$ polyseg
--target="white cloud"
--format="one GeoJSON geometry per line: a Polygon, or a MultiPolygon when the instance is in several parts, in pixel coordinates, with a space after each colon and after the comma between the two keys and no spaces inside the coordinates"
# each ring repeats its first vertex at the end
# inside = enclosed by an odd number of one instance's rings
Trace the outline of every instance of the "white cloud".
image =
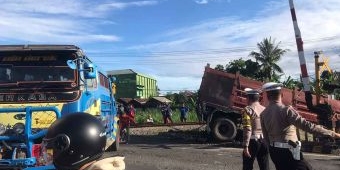
{"type": "Polygon", "coordinates": [[[49,1],[41,0],[0,0],[0,11],[3,11],[4,13],[26,15],[33,17],[42,16],[47,14],[52,15],[64,15],[71,16],[90,17],[99,16],[100,14],[96,11],[91,10],[95,4],[92,4],[85,1],[71,0],[47,0],[49,1]]]}
{"type": "Polygon", "coordinates": [[[159,1],[151,0],[140,1],[126,2],[121,2],[115,1],[107,3],[100,2],[94,1],[72,0],[11,0],[0,0],[0,10],[4,12],[20,14],[26,14],[35,16],[40,14],[45,15],[47,14],[52,15],[64,15],[76,17],[90,17],[88,18],[97,17],[101,18],[105,16],[107,12],[113,10],[118,9],[122,9],[135,6],[139,7],[143,6],[156,5],[159,1]]]}
{"type": "Polygon", "coordinates": [[[194,1],[198,4],[206,4],[210,1],[208,0],[196,0],[194,1]]]}
{"type": "Polygon", "coordinates": [[[173,92],[171,93],[187,90],[192,91],[196,91],[197,89],[196,85],[199,84],[201,80],[196,78],[190,77],[177,77],[159,76],[155,76],[156,80],[162,80],[157,82],[158,86],[160,87],[160,91],[162,94],[166,94],[168,92],[173,92]],[[187,86],[184,88],[181,87],[181,84],[189,84],[191,85],[187,86]],[[172,85],[176,82],[177,86],[172,85]]]}
{"type": "Polygon", "coordinates": [[[105,4],[104,4],[101,5],[97,8],[102,10],[115,9],[123,9],[128,7],[137,6],[147,6],[154,5],[158,3],[158,1],[152,0],[148,1],[142,1],[126,2],[113,2],[105,4]]]}
{"type": "Polygon", "coordinates": [[[4,34],[0,34],[0,42],[11,43],[15,42],[34,43],[75,43],[79,44],[84,42],[88,43],[95,42],[113,42],[120,41],[122,38],[116,35],[99,33],[100,27],[103,25],[111,25],[116,24],[115,22],[107,19],[106,18],[112,11],[118,8],[121,9],[134,6],[139,7],[149,5],[153,5],[157,3],[156,1],[115,2],[115,1],[108,4],[101,4],[101,2],[72,0],[12,0],[0,0],[0,31],[4,34]]]}
{"type": "Polygon", "coordinates": [[[220,2],[225,1],[229,3],[232,1],[230,0],[194,0],[194,2],[200,5],[204,5],[209,3],[210,2],[220,2]]]}
{"type": "MultiPolygon", "coordinates": [[[[300,72],[292,21],[287,0],[273,1],[265,5],[263,10],[254,15],[253,18],[246,19],[233,16],[202,21],[195,24],[189,22],[190,26],[167,31],[159,34],[153,43],[134,46],[130,48],[134,57],[112,58],[101,61],[104,57],[92,59],[103,63],[103,67],[109,68],[113,65],[127,67],[121,63],[127,62],[129,67],[157,77],[161,89],[174,89],[178,86],[188,89],[198,88],[205,65],[209,62],[213,68],[216,64],[226,64],[230,61],[241,57],[247,59],[249,52],[256,49],[256,43],[269,36],[282,42],[282,48],[288,48],[292,50],[278,63],[284,70],[286,74],[297,76],[300,72]]],[[[102,34],[99,30],[101,25],[116,24],[115,22],[106,19],[110,12],[131,7],[138,7],[156,5],[157,0],[127,2],[123,1],[105,1],[104,5],[96,1],[62,0],[0,0],[0,43],[24,42],[29,43],[68,43],[93,42],[111,42],[120,41],[121,37],[110,34],[102,34]]],[[[340,58],[340,27],[339,23],[340,19],[340,0],[318,0],[312,1],[306,0],[294,1],[298,21],[304,42],[305,56],[308,63],[307,67],[310,75],[314,75],[314,61],[313,52],[317,50],[323,50],[326,56],[330,57],[330,67],[340,69],[340,58]]],[[[205,3],[212,2],[211,0],[196,0],[197,3],[205,3]]]]}
{"type": "MultiPolygon", "coordinates": [[[[229,61],[240,58],[248,59],[248,55],[252,50],[256,50],[256,43],[269,36],[276,39],[277,42],[281,41],[281,48],[292,50],[283,57],[279,64],[287,75],[291,75],[297,78],[300,73],[300,67],[291,17],[288,1],[281,1],[267,4],[266,8],[252,18],[246,20],[231,16],[232,17],[222,18],[206,21],[183,28],[180,28],[163,33],[161,39],[168,39],[168,41],[164,41],[132,47],[139,51],[143,50],[148,51],[149,59],[144,60],[145,65],[149,64],[159,76],[187,77],[189,79],[196,77],[195,79],[200,81],[205,64],[210,62],[213,67],[217,64],[227,64],[229,61]],[[157,61],[152,63],[153,59],[157,61]]],[[[335,7],[340,7],[340,1],[334,0],[312,2],[305,0],[301,0],[295,5],[298,21],[304,42],[305,54],[309,75],[314,75],[314,57],[313,52],[319,50],[323,50],[325,54],[331,58],[330,66],[339,70],[340,60],[338,55],[340,50],[334,50],[340,46],[340,26],[337,21],[340,21],[340,11],[335,7]]],[[[184,87],[193,85],[189,82],[185,83],[179,82],[173,82],[174,86],[180,84],[184,87]]],[[[195,86],[199,88],[199,83],[195,86]]]]}
{"type": "Polygon", "coordinates": [[[0,12],[0,32],[5,32],[6,34],[0,34],[0,40],[5,41],[19,41],[33,43],[54,42],[58,43],[65,42],[87,42],[102,41],[107,42],[118,41],[120,38],[114,35],[104,35],[93,33],[88,30],[93,30],[92,27],[85,24],[80,21],[76,21],[68,19],[49,17],[42,18],[28,17],[20,15],[9,15],[3,12],[0,12]]]}

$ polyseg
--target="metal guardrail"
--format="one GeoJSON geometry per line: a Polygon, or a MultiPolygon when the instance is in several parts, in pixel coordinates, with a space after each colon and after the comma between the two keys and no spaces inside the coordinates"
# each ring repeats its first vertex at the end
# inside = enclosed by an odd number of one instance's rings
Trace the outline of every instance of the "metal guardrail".
{"type": "MultiPolygon", "coordinates": [[[[27,152],[26,158],[16,159],[12,155],[12,159],[1,159],[0,162],[0,169],[4,166],[9,167],[21,167],[34,166],[36,163],[36,158],[32,156],[34,155],[32,154],[33,142],[34,140],[42,137],[46,134],[47,130],[47,129],[42,130],[37,133],[33,134],[32,133],[32,114],[33,112],[37,112],[50,111],[55,112],[56,116],[57,119],[61,117],[61,114],[59,110],[55,107],[35,107],[27,106],[29,107],[19,108],[0,108],[0,114],[11,113],[25,113],[25,127],[23,135],[7,136],[4,135],[0,136],[0,141],[11,141],[22,140],[26,148],[27,152]]],[[[12,153],[13,155],[16,153],[12,153]]]]}

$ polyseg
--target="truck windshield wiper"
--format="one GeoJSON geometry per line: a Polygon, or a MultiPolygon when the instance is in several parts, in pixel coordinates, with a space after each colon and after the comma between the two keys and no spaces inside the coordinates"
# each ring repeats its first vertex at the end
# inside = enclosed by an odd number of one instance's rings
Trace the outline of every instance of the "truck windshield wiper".
{"type": "Polygon", "coordinates": [[[45,88],[50,88],[65,87],[69,87],[69,83],[65,82],[58,82],[42,81],[16,81],[18,82],[14,82],[0,83],[0,87],[8,89],[9,88],[27,88],[25,87],[30,88],[34,90],[39,90],[45,88]]]}
{"type": "Polygon", "coordinates": [[[31,82],[24,81],[18,81],[16,82],[12,82],[4,83],[0,84],[0,87],[11,87],[15,86],[18,87],[29,86],[29,85],[38,83],[43,85],[44,87],[46,83],[47,84],[49,84],[43,81],[39,81],[41,82],[37,81],[34,82],[30,81],[31,82]]]}
{"type": "Polygon", "coordinates": [[[23,82],[16,81],[18,82],[12,82],[4,83],[0,84],[0,87],[13,87],[14,86],[18,87],[23,84],[21,83],[23,82]]]}
{"type": "Polygon", "coordinates": [[[54,87],[58,84],[47,81],[38,81],[38,84],[33,87],[33,88],[37,90],[47,87],[54,87]]]}

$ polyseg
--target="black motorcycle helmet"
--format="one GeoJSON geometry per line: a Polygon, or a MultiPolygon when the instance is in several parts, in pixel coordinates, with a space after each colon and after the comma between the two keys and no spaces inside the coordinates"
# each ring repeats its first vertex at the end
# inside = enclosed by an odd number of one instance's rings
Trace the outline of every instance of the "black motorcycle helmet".
{"type": "Polygon", "coordinates": [[[59,170],[69,169],[78,169],[84,165],[97,159],[102,156],[104,152],[106,143],[106,134],[105,129],[100,120],[93,116],[87,113],[78,112],[76,113],[69,114],[57,120],[50,126],[46,135],[43,141],[43,145],[45,142],[45,150],[50,154],[52,151],[53,162],[54,166],[59,170]]]}

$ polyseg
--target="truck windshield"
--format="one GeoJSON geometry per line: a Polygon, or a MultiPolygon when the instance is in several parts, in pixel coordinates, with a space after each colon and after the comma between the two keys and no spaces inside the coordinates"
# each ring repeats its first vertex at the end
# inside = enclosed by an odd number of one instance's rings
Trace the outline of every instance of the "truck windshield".
{"type": "Polygon", "coordinates": [[[69,52],[70,53],[52,52],[47,53],[41,52],[25,52],[15,53],[0,53],[0,85],[21,84],[29,83],[54,82],[75,82],[75,71],[69,68],[66,63],[67,60],[74,59],[74,54],[69,52]]]}
{"type": "Polygon", "coordinates": [[[74,71],[66,66],[62,67],[52,66],[14,66],[0,65],[0,82],[3,83],[24,82],[31,82],[40,81],[38,82],[45,81],[43,82],[50,81],[74,81],[74,71]]]}

